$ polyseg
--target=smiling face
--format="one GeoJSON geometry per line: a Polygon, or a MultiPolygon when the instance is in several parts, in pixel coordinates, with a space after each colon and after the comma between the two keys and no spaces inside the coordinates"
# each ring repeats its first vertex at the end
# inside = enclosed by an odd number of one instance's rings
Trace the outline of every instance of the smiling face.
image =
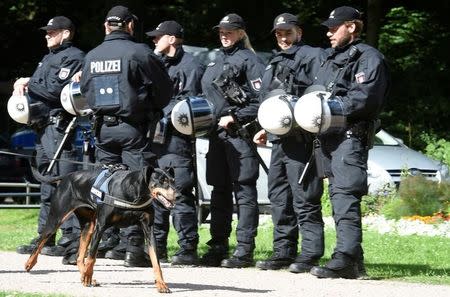
{"type": "Polygon", "coordinates": [[[241,32],[239,31],[241,30],[229,30],[222,28],[220,28],[219,32],[219,36],[222,46],[226,48],[232,46],[243,37],[241,32]]]}
{"type": "Polygon", "coordinates": [[[281,50],[286,50],[290,48],[290,47],[301,39],[301,29],[297,27],[293,27],[290,29],[276,29],[275,32],[275,36],[277,40],[277,43],[281,50]]]}

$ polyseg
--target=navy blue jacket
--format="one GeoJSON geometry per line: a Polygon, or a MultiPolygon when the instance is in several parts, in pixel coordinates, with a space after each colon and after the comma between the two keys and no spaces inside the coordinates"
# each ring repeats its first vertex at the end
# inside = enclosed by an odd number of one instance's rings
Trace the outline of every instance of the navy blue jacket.
{"type": "Polygon", "coordinates": [[[385,101],[389,89],[390,79],[388,67],[383,55],[379,51],[372,47],[363,43],[358,39],[343,48],[335,49],[331,49],[329,55],[323,63],[315,79],[315,84],[319,84],[324,86],[332,93],[331,97],[337,97],[341,99],[343,103],[343,111],[349,123],[355,123],[361,121],[373,120],[377,118],[385,101]]]}
{"type": "Polygon", "coordinates": [[[142,123],[150,119],[153,111],[162,109],[167,105],[172,95],[172,83],[164,67],[158,57],[156,57],[148,46],[144,44],[136,43],[131,35],[122,31],[114,31],[105,36],[104,42],[92,50],[86,55],[81,82],[81,92],[87,96],[89,105],[96,115],[104,115],[119,116],[131,122],[142,123]]]}
{"type": "Polygon", "coordinates": [[[174,105],[179,101],[184,99],[185,96],[195,96],[201,94],[201,79],[204,72],[204,66],[191,54],[185,52],[181,46],[178,47],[174,57],[164,56],[163,60],[165,65],[168,70],[168,73],[173,83],[173,96],[169,105],[164,108],[164,112],[166,115],[170,115],[174,105]]]}
{"type": "Polygon", "coordinates": [[[271,59],[266,68],[264,74],[262,81],[262,87],[260,97],[260,102],[264,101],[266,93],[277,88],[283,89],[288,93],[299,97],[302,96],[306,88],[312,84],[321,64],[325,57],[325,51],[320,48],[314,48],[302,43],[296,43],[288,49],[284,51],[277,51],[271,59]],[[290,73],[287,76],[282,74],[286,72],[290,73]],[[292,83],[290,81],[290,76],[293,76],[292,83]]]}
{"type": "Polygon", "coordinates": [[[232,107],[229,103],[211,83],[223,73],[225,64],[227,64],[237,72],[235,79],[246,94],[249,101],[247,105],[243,107],[236,106],[236,115],[240,123],[245,123],[251,121],[256,117],[259,104],[258,97],[262,81],[262,77],[264,70],[264,66],[262,62],[253,51],[246,49],[242,41],[229,48],[222,48],[214,62],[209,63],[207,66],[201,82],[203,92],[207,99],[213,103],[217,119],[221,116],[228,115],[228,110],[232,107]]]}
{"type": "Polygon", "coordinates": [[[51,49],[49,53],[43,57],[34,73],[32,75],[28,84],[28,92],[31,98],[44,102],[51,109],[63,110],[60,101],[60,94],[63,88],[70,80],[73,75],[80,70],[81,70],[84,57],[84,52],[73,46],[71,42],[64,42],[62,45],[55,49],[51,49]]]}

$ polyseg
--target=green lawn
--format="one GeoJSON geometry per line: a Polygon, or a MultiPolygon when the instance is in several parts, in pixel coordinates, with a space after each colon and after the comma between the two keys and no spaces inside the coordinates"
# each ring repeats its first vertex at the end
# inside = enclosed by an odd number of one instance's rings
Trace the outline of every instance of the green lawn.
{"type": "MultiPolygon", "coordinates": [[[[373,279],[380,279],[403,280],[413,282],[440,284],[450,285],[450,238],[417,236],[382,235],[375,232],[364,231],[364,243],[365,259],[368,274],[373,279]]],[[[14,251],[16,246],[27,242],[35,236],[38,210],[0,210],[0,250],[7,251],[14,251]]],[[[263,224],[259,227],[255,255],[256,260],[267,258],[271,253],[272,227],[270,222],[263,224]]],[[[326,230],[326,252],[321,262],[325,262],[330,258],[335,239],[335,234],[333,230],[326,230]]],[[[208,224],[203,224],[200,229],[200,236],[199,255],[203,254],[207,248],[206,243],[209,239],[208,224]]],[[[169,237],[169,256],[174,254],[178,248],[176,233],[172,230],[169,237]]],[[[229,244],[233,247],[235,243],[234,233],[229,244]]]]}

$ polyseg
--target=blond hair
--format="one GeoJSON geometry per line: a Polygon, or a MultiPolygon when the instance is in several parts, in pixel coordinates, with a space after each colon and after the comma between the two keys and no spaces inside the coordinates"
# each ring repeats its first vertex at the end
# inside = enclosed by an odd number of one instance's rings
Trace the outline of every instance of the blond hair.
{"type": "Polygon", "coordinates": [[[254,52],[255,52],[254,48],[252,46],[249,38],[245,30],[241,29],[238,29],[239,34],[241,37],[241,39],[244,43],[244,47],[254,52]]]}

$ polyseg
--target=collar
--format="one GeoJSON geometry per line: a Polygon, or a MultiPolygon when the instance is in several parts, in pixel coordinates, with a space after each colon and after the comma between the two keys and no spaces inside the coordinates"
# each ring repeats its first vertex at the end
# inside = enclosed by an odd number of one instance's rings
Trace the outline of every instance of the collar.
{"type": "Polygon", "coordinates": [[[284,50],[278,51],[277,55],[295,55],[298,50],[303,43],[300,41],[295,43],[292,46],[286,50],[284,50]]]}
{"type": "Polygon", "coordinates": [[[338,47],[333,49],[331,53],[333,55],[347,51],[350,47],[350,46],[358,44],[362,42],[362,40],[358,38],[352,42],[342,47],[338,47]]]}
{"type": "Polygon", "coordinates": [[[119,40],[128,40],[135,41],[134,37],[132,36],[127,32],[119,30],[116,30],[105,36],[104,41],[119,40]]]}
{"type": "Polygon", "coordinates": [[[239,40],[233,45],[229,47],[221,47],[221,50],[227,55],[232,55],[237,51],[245,48],[243,40],[239,40]]]}
{"type": "Polygon", "coordinates": [[[170,57],[166,55],[164,56],[164,60],[165,64],[172,65],[174,65],[180,62],[184,54],[184,50],[183,50],[182,46],[178,46],[176,49],[175,55],[172,57],[170,57]]]}
{"type": "Polygon", "coordinates": [[[64,41],[59,47],[51,49],[49,49],[49,52],[54,53],[54,54],[66,49],[72,46],[72,42],[70,41],[64,41]]]}

